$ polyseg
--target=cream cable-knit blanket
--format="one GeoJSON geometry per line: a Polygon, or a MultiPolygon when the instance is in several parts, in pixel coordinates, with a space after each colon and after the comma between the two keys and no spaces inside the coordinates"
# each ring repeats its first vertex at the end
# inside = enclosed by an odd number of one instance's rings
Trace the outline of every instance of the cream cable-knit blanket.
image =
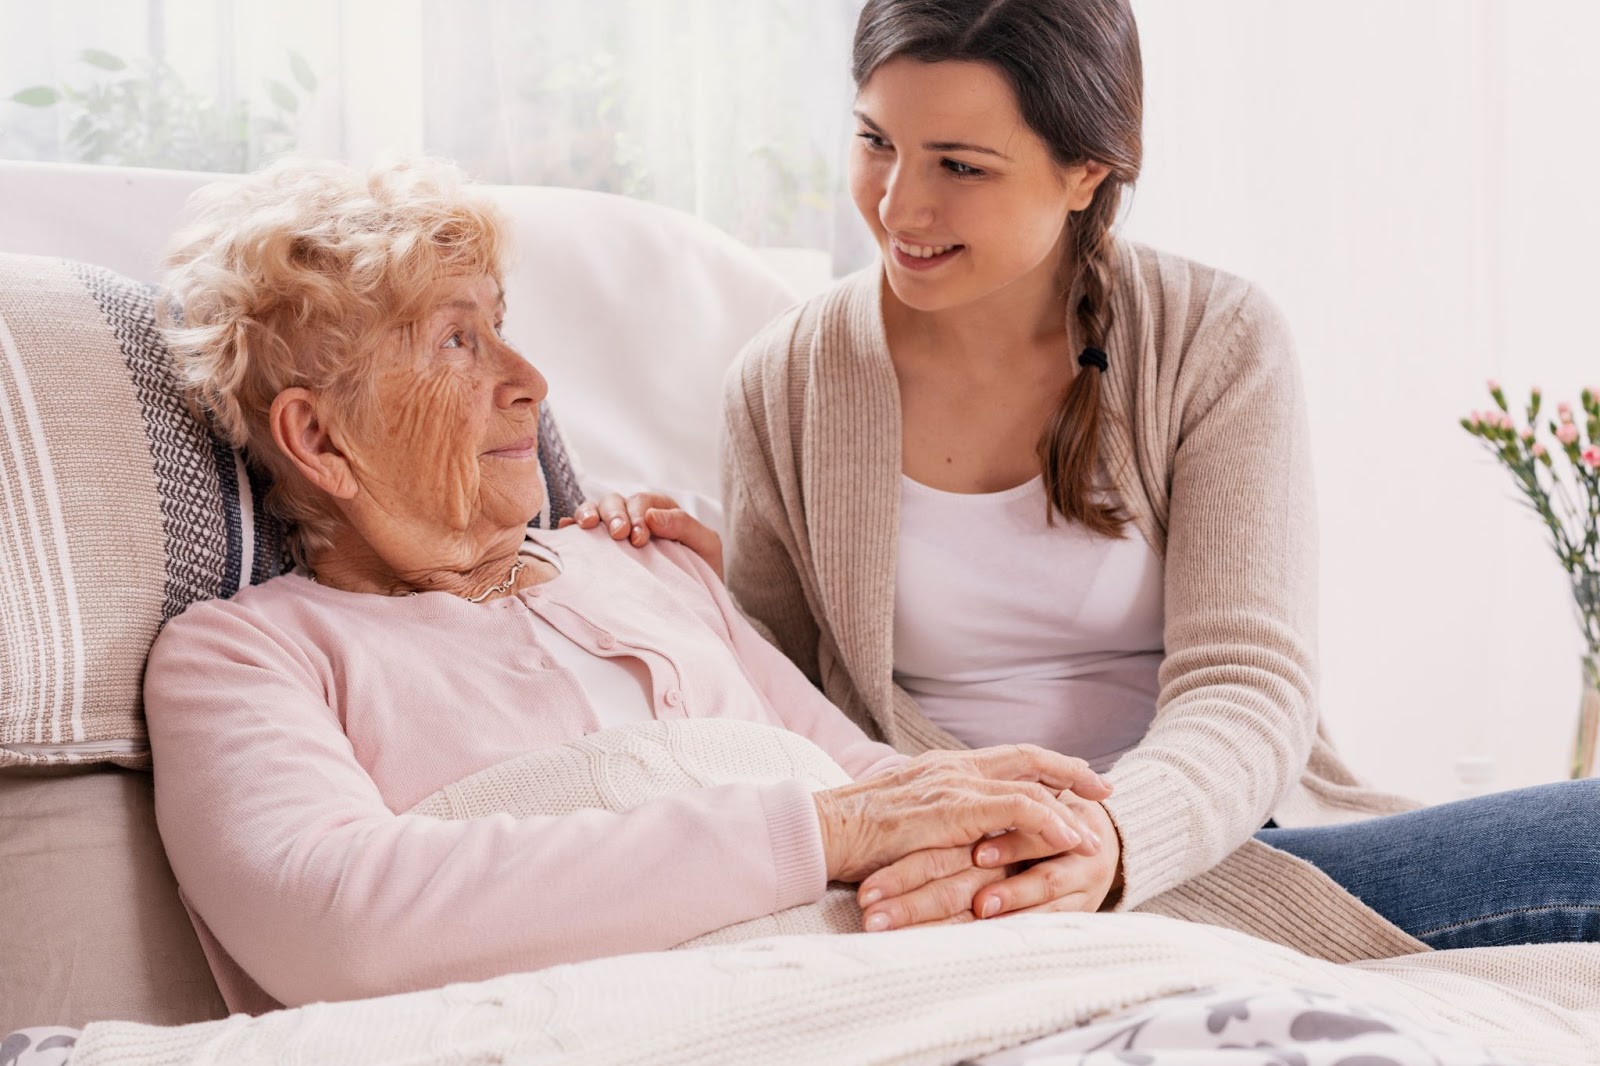
{"type": "MultiPolygon", "coordinates": [[[[723,784],[800,780],[813,792],[850,783],[851,777],[825,752],[804,736],[771,726],[727,719],[691,719],[671,722],[656,721],[601,731],[562,745],[538,750],[489,768],[439,790],[407,812],[449,819],[462,819],[503,812],[519,817],[559,815],[582,809],[627,810],[654,796],[723,784]]],[[[690,947],[785,934],[860,932],[861,916],[853,889],[830,884],[821,901],[728,926],[678,946],[690,947]]]]}
{"type": "MultiPolygon", "coordinates": [[[[1439,952],[1344,965],[1321,961],[1240,933],[1151,915],[1043,915],[888,934],[821,935],[859,928],[851,893],[835,887],[822,902],[719,931],[675,951],[603,959],[430,991],[168,1028],[109,1022],[88,1025],[72,1058],[73,1066],[291,1062],[386,1063],[954,1063],[1181,991],[1263,980],[1380,1004],[1391,1014],[1480,1043],[1509,1058],[1555,1066],[1600,1063],[1600,947],[1584,945],[1439,952]],[[744,938],[811,929],[819,934],[744,938]]],[[[656,794],[732,781],[797,777],[820,789],[846,781],[843,771],[806,739],[768,727],[729,721],[695,720],[610,731],[508,762],[449,786],[410,812],[448,818],[498,811],[553,814],[589,806],[623,810],[656,794]]]]}

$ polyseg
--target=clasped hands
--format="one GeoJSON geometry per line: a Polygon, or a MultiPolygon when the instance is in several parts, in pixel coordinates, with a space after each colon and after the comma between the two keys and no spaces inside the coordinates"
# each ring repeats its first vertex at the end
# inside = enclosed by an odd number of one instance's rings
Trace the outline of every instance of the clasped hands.
{"type": "MultiPolygon", "coordinates": [[[[830,879],[859,883],[858,898],[867,932],[966,921],[1032,911],[1094,911],[1115,902],[1121,887],[1120,840],[1102,801],[1112,789],[1081,760],[1027,744],[965,752],[930,752],[878,777],[815,795],[830,879]]],[[[662,494],[640,493],[626,498],[614,493],[580,507],[571,522],[588,529],[604,523],[613,538],[643,546],[654,535],[685,544],[721,575],[722,547],[719,536],[662,494]]]]}
{"type": "Polygon", "coordinates": [[[854,784],[815,795],[831,880],[857,882],[864,929],[873,931],[966,921],[1032,911],[1093,911],[1112,901],[1120,886],[1120,846],[1115,827],[1099,800],[1109,797],[1112,788],[1082,761],[1028,744],[960,752],[928,752],[897,769],[854,784]]]}

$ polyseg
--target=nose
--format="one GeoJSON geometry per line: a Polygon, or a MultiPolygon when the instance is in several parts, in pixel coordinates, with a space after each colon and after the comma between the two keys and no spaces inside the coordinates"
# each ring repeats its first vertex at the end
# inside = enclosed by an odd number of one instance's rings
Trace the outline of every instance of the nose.
{"type": "Polygon", "coordinates": [[[511,408],[521,405],[538,406],[548,394],[548,384],[542,373],[511,344],[496,337],[494,343],[499,361],[499,383],[496,388],[496,405],[502,408],[511,408]]]}
{"type": "Polygon", "coordinates": [[[934,198],[926,182],[913,168],[897,163],[887,177],[879,203],[879,218],[884,228],[890,233],[927,228],[934,218],[934,198]]]}

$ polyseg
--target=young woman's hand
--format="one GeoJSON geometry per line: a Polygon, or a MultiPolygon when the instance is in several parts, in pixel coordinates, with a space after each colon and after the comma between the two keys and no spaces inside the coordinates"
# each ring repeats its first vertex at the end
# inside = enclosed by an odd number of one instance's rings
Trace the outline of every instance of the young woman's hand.
{"type": "Polygon", "coordinates": [[[964,751],[927,752],[894,769],[859,782],[814,794],[830,880],[854,882],[917,851],[973,845],[984,838],[1014,830],[1039,838],[1055,854],[1073,850],[1094,852],[1102,846],[1096,830],[1083,821],[1077,808],[1061,798],[1075,794],[1106,798],[1111,789],[1085,762],[1030,744],[964,751]]]}
{"type": "Polygon", "coordinates": [[[1115,903],[1120,890],[1120,841],[1110,817],[1100,805],[1066,793],[1060,798],[1101,841],[1099,849],[1062,852],[1040,835],[1018,830],[980,841],[976,845],[924,850],[907,856],[867,877],[858,887],[858,900],[863,910],[863,928],[873,931],[977,919],[1033,911],[1094,911],[1115,903]]]}
{"type": "Polygon", "coordinates": [[[654,536],[679,542],[701,557],[719,577],[723,577],[723,558],[721,538],[716,532],[679,506],[673,498],[659,493],[638,493],[625,497],[618,493],[609,493],[594,501],[587,501],[580,505],[573,517],[562,519],[560,526],[576,524],[585,529],[591,529],[603,523],[614,540],[627,540],[635,546],[643,546],[654,536]]]}

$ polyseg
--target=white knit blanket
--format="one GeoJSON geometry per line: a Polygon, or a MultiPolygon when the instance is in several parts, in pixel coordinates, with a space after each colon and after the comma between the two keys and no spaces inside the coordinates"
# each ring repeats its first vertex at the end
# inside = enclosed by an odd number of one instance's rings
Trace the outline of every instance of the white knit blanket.
{"type": "Polygon", "coordinates": [[[1541,974],[1530,972],[1517,992],[1476,977],[1485,949],[1362,964],[1329,964],[1234,932],[1154,915],[1034,915],[887,934],[787,936],[681,951],[616,957],[420,993],[295,1009],[174,1028],[98,1022],[87,1027],[72,1058],[72,1066],[309,1063],[362,1066],[464,1063],[591,1064],[950,1064],[1085,1023],[1102,1016],[1197,988],[1262,982],[1381,1006],[1391,1016],[1491,1048],[1503,1058],[1544,1066],[1577,1066],[1600,1061],[1600,959],[1591,947],[1560,948],[1560,965],[1587,976],[1580,986],[1539,988],[1541,974]]]}
{"type": "MultiPolygon", "coordinates": [[[[1196,989],[1265,985],[1381,1006],[1393,1017],[1520,1062],[1565,1066],[1600,1062],[1600,946],[1480,949],[1336,965],[1237,932],[1150,914],[1038,915],[888,934],[828,933],[737,939],[785,928],[858,929],[853,900],[823,904],[725,930],[686,950],[609,958],[424,992],[169,1028],[111,1022],[88,1025],[72,1057],[73,1066],[305,1062],[399,1064],[490,1062],[604,1064],[957,1063],[1196,989]]],[[[451,785],[414,811],[453,818],[491,810],[552,813],[584,806],[624,809],[661,792],[731,781],[799,777],[818,789],[843,782],[843,772],[807,740],[778,730],[738,722],[696,721],[631,727],[530,755],[451,785]]],[[[1182,1059],[1184,1063],[1257,1060],[1182,1059]]]]}
{"type": "MultiPolygon", "coordinates": [[[[505,812],[520,817],[561,815],[582,809],[628,810],[655,796],[724,784],[801,780],[812,792],[848,784],[852,778],[825,752],[805,736],[767,725],[726,719],[693,719],[670,722],[653,721],[601,731],[565,744],[537,750],[489,768],[443,788],[407,812],[454,820],[505,812]]],[[[831,884],[820,901],[725,927],[681,944],[679,948],[783,934],[859,932],[861,915],[853,888],[831,884]]]]}

